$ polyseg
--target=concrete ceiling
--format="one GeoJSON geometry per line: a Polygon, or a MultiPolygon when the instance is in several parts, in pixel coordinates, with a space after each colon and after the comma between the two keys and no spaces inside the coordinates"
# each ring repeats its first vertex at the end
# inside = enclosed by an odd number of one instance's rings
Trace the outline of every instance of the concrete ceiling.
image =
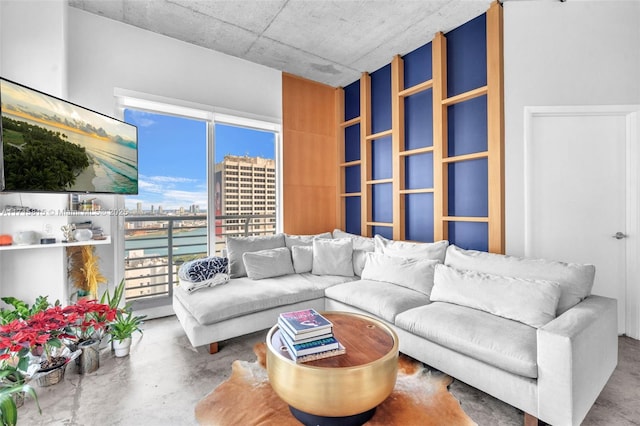
{"type": "Polygon", "coordinates": [[[436,32],[447,32],[488,10],[491,0],[69,0],[70,6],[154,32],[336,87],[348,84],[358,79],[362,72],[372,72],[389,63],[395,54],[403,55],[431,41],[436,32]]]}

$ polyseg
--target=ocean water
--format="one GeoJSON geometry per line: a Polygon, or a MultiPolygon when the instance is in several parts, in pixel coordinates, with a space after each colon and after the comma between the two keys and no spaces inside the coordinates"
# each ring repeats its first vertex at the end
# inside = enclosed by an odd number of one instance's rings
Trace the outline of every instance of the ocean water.
{"type": "MultiPolygon", "coordinates": [[[[174,230],[173,239],[173,256],[187,255],[198,253],[207,252],[207,240],[206,229],[193,229],[184,231],[174,230]]],[[[145,235],[127,237],[125,243],[125,257],[129,258],[132,250],[143,250],[145,256],[168,256],[168,239],[165,233],[157,236],[145,235]]]]}

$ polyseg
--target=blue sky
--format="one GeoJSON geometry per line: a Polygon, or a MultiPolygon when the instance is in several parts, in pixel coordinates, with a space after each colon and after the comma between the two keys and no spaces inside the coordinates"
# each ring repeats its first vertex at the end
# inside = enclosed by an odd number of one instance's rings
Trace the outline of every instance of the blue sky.
{"type": "MultiPolygon", "coordinates": [[[[178,117],[126,109],[125,121],[138,126],[139,195],[126,196],[126,208],[135,209],[138,202],[142,202],[142,209],[147,210],[153,205],[156,209],[160,206],[167,211],[182,207],[188,209],[190,205],[197,204],[202,210],[206,209],[207,201],[206,169],[207,165],[206,144],[206,122],[178,117]]],[[[272,133],[225,125],[216,125],[215,132],[216,151],[215,162],[220,162],[226,154],[239,155],[260,156],[266,158],[274,158],[274,138],[272,133]]]]}

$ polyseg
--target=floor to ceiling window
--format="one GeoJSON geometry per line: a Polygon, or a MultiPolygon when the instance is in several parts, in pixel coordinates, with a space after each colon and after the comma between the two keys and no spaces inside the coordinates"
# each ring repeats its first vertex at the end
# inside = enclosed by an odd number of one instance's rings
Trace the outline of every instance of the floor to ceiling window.
{"type": "Polygon", "coordinates": [[[279,125],[206,111],[131,99],[120,99],[124,121],[138,126],[139,194],[125,197],[123,202],[127,212],[124,222],[123,270],[126,282],[126,297],[137,309],[170,307],[174,287],[178,282],[177,271],[184,262],[203,257],[222,254],[227,236],[245,236],[274,234],[278,227],[278,209],[279,125]]]}

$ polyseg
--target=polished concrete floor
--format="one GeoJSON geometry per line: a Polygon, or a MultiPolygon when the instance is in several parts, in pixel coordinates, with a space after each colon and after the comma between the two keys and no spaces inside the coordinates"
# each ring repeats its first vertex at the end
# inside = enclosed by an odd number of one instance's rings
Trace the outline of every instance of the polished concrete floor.
{"type": "MultiPolygon", "coordinates": [[[[115,358],[107,348],[102,351],[100,368],[94,373],[83,375],[76,373],[74,364],[67,367],[64,381],[53,386],[36,388],[42,413],[38,413],[34,400],[27,400],[19,410],[18,425],[136,425],[195,425],[194,406],[198,401],[229,376],[233,359],[241,359],[251,361],[255,359],[252,350],[253,345],[266,337],[266,331],[223,342],[219,354],[209,355],[204,347],[195,349],[189,344],[175,316],[159,319],[147,321],[143,338],[135,338],[131,355],[125,358],[115,358]]],[[[620,354],[618,367],[604,390],[587,416],[584,425],[640,425],[640,341],[621,336],[619,340],[620,354]]],[[[465,412],[480,425],[522,425],[523,417],[520,411],[456,380],[450,390],[460,401],[465,412]]]]}

